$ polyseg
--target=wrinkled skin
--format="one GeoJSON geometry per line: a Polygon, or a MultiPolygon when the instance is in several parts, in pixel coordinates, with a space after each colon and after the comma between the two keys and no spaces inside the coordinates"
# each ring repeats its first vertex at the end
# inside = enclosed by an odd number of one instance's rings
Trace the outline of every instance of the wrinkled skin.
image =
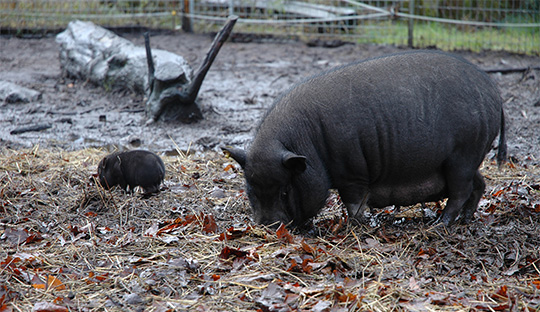
{"type": "Polygon", "coordinates": [[[165,175],[165,167],[160,157],[148,151],[140,150],[112,153],[101,160],[98,166],[98,175],[100,183],[104,188],[108,189],[118,185],[123,189],[127,191],[129,185],[129,190],[131,193],[136,186],[140,186],[143,190],[145,194],[150,194],[159,192],[161,184],[165,175]]]}
{"type": "Polygon", "coordinates": [[[307,79],[296,85],[277,99],[261,123],[248,152],[233,148],[224,148],[244,169],[247,190],[256,222],[264,224],[292,223],[296,226],[302,226],[323,208],[329,189],[337,189],[351,217],[361,219],[365,207],[403,206],[449,198],[440,220],[447,226],[451,226],[458,217],[466,223],[472,218],[485,188],[484,180],[478,169],[499,131],[499,160],[505,159],[506,147],[504,136],[504,115],[499,92],[487,75],[465,60],[442,52],[415,51],[386,56],[346,65],[307,79]]]}

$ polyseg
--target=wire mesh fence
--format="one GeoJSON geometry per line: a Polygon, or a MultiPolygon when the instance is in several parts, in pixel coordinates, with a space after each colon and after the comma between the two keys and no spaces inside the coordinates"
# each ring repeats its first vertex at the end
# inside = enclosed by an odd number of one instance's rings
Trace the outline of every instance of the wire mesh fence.
{"type": "Polygon", "coordinates": [[[331,44],[337,40],[422,47],[435,47],[447,50],[461,49],[480,50],[501,50],[540,55],[540,0],[398,0],[391,1],[325,0],[102,0],[0,0],[0,32],[4,34],[40,34],[57,31],[65,27],[69,21],[75,19],[90,20],[106,27],[141,28],[139,27],[178,29],[199,32],[212,32],[218,30],[230,14],[240,16],[234,33],[262,36],[291,37],[331,44]]]}

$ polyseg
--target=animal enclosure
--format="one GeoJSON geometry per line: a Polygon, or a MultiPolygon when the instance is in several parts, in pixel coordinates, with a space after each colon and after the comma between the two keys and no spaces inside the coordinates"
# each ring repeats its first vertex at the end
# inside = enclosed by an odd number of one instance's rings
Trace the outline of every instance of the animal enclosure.
{"type": "Polygon", "coordinates": [[[89,1],[75,0],[64,1],[52,0],[10,0],[0,2],[0,32],[4,34],[27,35],[41,34],[62,29],[73,19],[89,20],[107,27],[120,27],[124,29],[145,27],[187,30],[197,32],[216,32],[229,15],[238,15],[240,18],[236,27],[237,40],[266,40],[270,38],[303,39],[314,45],[334,46],[342,41],[349,42],[375,43],[421,47],[435,47],[446,50],[463,49],[476,51],[485,50],[499,50],[540,55],[540,2],[535,0],[474,1],[470,0],[397,0],[393,1],[321,0],[275,0],[162,0],[158,1],[140,0],[93,0],[89,1]]]}
{"type": "MultiPolygon", "coordinates": [[[[144,95],[109,89],[62,74],[55,34],[74,18],[87,19],[111,28],[138,46],[145,46],[141,30],[151,28],[152,46],[184,56],[191,65],[198,66],[214,35],[231,9],[227,6],[202,12],[202,2],[193,2],[193,11],[188,12],[194,33],[153,30],[181,28],[183,2],[149,1],[75,1],[14,1],[0,0],[0,63],[0,78],[40,92],[30,103],[0,102],[0,171],[0,312],[11,311],[306,311],[536,311],[540,309],[540,149],[538,130],[540,122],[539,56],[493,51],[456,53],[484,69],[530,69],[489,74],[499,87],[505,105],[510,162],[499,172],[490,152],[481,170],[489,186],[472,223],[449,230],[430,223],[443,210],[444,201],[399,209],[392,207],[374,210],[369,224],[349,224],[342,203],[334,194],[314,223],[313,232],[275,231],[253,223],[241,168],[217,151],[223,145],[244,146],[251,140],[254,128],[279,94],[304,77],[360,59],[394,53],[405,50],[381,39],[389,38],[380,31],[400,23],[408,36],[408,19],[382,17],[378,20],[359,20],[355,29],[372,29],[381,35],[364,36],[348,33],[332,22],[283,23],[284,13],[251,19],[269,19],[268,24],[247,23],[238,6],[232,10],[244,20],[235,27],[236,37],[225,43],[199,92],[204,119],[195,124],[145,124],[144,95]],[[166,170],[163,191],[147,199],[116,189],[107,191],[93,183],[99,161],[113,150],[150,149],[162,157],[166,170]],[[331,49],[323,48],[341,41],[380,42],[385,44],[347,44],[331,49]],[[86,8],[95,4],[95,11],[86,8]]],[[[421,26],[428,23],[416,19],[413,30],[413,45],[418,46],[421,26]]],[[[530,45],[531,37],[509,36],[517,42],[526,42],[538,52],[538,44],[530,45]]],[[[463,32],[467,38],[487,36],[480,30],[463,32]]],[[[372,1],[362,3],[388,9],[390,2],[372,1]]],[[[440,18],[465,18],[457,11],[440,18]]],[[[435,44],[444,48],[441,35],[435,44]]],[[[397,44],[407,45],[406,36],[397,44]]],[[[399,11],[408,14],[403,3],[399,11]]]]}

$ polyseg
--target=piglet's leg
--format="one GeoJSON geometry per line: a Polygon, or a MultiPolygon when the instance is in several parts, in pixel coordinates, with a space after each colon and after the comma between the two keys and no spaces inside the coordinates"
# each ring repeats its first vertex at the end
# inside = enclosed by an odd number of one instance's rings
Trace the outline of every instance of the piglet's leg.
{"type": "Polygon", "coordinates": [[[143,195],[150,195],[154,194],[159,193],[160,189],[160,185],[149,185],[151,186],[147,186],[143,187],[143,191],[144,191],[143,195]]]}

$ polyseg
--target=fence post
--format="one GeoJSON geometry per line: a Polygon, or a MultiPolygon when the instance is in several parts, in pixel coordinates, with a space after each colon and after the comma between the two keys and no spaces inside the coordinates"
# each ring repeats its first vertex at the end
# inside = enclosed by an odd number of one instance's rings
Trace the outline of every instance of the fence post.
{"type": "Polygon", "coordinates": [[[229,0],[229,16],[233,16],[234,14],[234,2],[233,0],[229,0]]]}
{"type": "Polygon", "coordinates": [[[189,0],[184,0],[183,3],[182,25],[182,30],[189,33],[192,33],[193,31],[191,20],[191,19],[188,15],[190,14],[192,7],[192,2],[189,0]]]}
{"type": "Polygon", "coordinates": [[[410,18],[409,16],[408,27],[408,44],[409,48],[413,48],[414,47],[413,36],[414,20],[412,16],[413,15],[415,10],[414,11],[415,2],[414,0],[410,0],[409,3],[409,13],[411,16],[410,18]]]}

